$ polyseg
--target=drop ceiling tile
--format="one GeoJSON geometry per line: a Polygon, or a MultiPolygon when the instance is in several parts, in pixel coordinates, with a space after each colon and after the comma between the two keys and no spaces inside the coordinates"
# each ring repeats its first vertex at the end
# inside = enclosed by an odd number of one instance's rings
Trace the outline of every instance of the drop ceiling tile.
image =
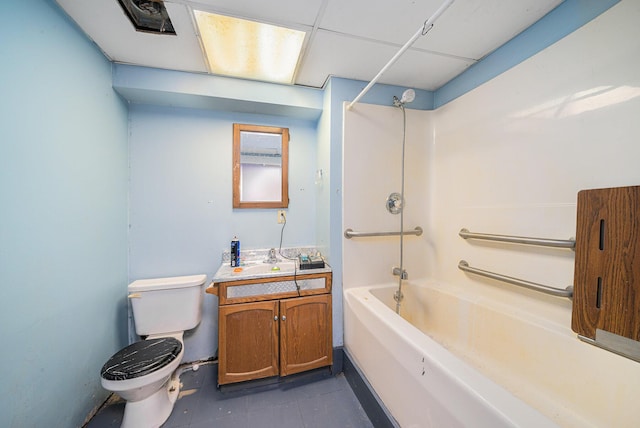
{"type": "MultiPolygon", "coordinates": [[[[329,75],[334,75],[346,78],[366,81],[370,81],[397,52],[397,47],[322,30],[317,33],[309,52],[297,76],[296,83],[316,87],[322,86],[329,75]]],[[[413,50],[409,50],[385,73],[379,81],[381,83],[398,84],[421,89],[434,90],[447,80],[449,73],[459,74],[474,62],[413,50]]]]}
{"type": "MultiPolygon", "coordinates": [[[[419,38],[415,43],[415,47],[467,58],[480,59],[534,23],[563,1],[560,0],[457,0],[438,18],[433,29],[425,36],[419,38]]],[[[445,2],[441,0],[396,0],[392,2],[385,0],[352,0],[348,1],[330,1],[321,22],[321,28],[343,33],[351,34],[371,39],[404,45],[439,8],[445,2]]]]}
{"type": "Polygon", "coordinates": [[[420,1],[410,0],[356,0],[342,1],[330,0],[319,26],[324,29],[347,34],[351,34],[371,39],[403,45],[416,31],[427,18],[438,9],[443,0],[424,0],[420,1]]]}
{"type": "Polygon", "coordinates": [[[458,0],[437,20],[432,30],[425,36],[418,39],[414,45],[418,48],[436,51],[479,60],[536,22],[564,0],[520,0],[516,1],[506,0],[472,0],[462,1],[458,0]]]}
{"type": "Polygon", "coordinates": [[[476,62],[462,59],[433,54],[421,51],[412,50],[408,50],[397,61],[384,75],[380,80],[381,83],[398,84],[393,82],[402,82],[403,86],[434,91],[475,63],[476,62]]]}
{"type": "Polygon", "coordinates": [[[262,20],[274,24],[279,24],[284,25],[288,23],[308,26],[312,26],[324,0],[271,0],[267,2],[263,0],[200,0],[193,3],[193,8],[244,18],[255,20],[262,20]]]}
{"type": "Polygon", "coordinates": [[[295,83],[317,87],[321,87],[330,74],[349,79],[368,80],[373,77],[370,70],[374,68],[380,69],[396,51],[395,47],[365,41],[325,31],[318,31],[300,69],[295,83]]]}
{"type": "Polygon", "coordinates": [[[98,45],[111,60],[118,62],[137,64],[153,67],[196,72],[207,72],[206,67],[187,7],[179,4],[166,3],[167,10],[178,36],[137,32],[116,0],[111,1],[97,0],[86,0],[79,2],[72,0],[57,0],[62,7],[73,7],[74,14],[73,18],[76,22],[98,45]],[[108,23],[108,25],[100,25],[96,23],[108,23]]]}

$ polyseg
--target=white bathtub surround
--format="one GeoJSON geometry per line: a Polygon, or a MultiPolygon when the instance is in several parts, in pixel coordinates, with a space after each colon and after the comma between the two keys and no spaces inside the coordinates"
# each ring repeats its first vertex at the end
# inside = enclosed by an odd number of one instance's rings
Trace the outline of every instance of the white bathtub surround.
{"type": "Polygon", "coordinates": [[[637,1],[623,0],[593,21],[526,61],[434,112],[435,135],[431,167],[435,178],[431,228],[424,233],[431,235],[437,248],[434,276],[449,282],[476,284],[480,293],[490,287],[457,270],[457,260],[464,259],[474,266],[541,283],[565,287],[573,282],[574,258],[572,252],[466,242],[457,235],[461,228],[489,233],[567,239],[575,235],[577,194],[579,190],[640,184],[640,171],[636,164],[640,151],[637,141],[640,130],[640,34],[637,23],[640,18],[640,6],[637,1]]]}
{"type": "MultiPolygon", "coordinates": [[[[407,147],[423,151],[407,155],[410,162],[406,181],[415,187],[406,190],[407,212],[406,227],[423,226],[424,236],[406,238],[405,252],[414,258],[405,263],[411,284],[418,278],[429,278],[430,288],[436,289],[416,312],[426,319],[428,333],[479,372],[561,426],[596,427],[636,427],[640,418],[640,409],[634,401],[640,394],[640,364],[581,342],[570,329],[571,302],[462,272],[457,267],[460,259],[486,270],[560,288],[573,285],[574,253],[568,250],[499,243],[466,241],[457,235],[461,228],[484,233],[569,239],[576,235],[576,198],[579,190],[640,184],[638,136],[640,132],[640,4],[634,0],[623,0],[608,11],[550,47],[490,81],[433,112],[407,117],[409,130],[425,129],[421,137],[407,147]]],[[[432,421],[451,416],[449,409],[461,400],[470,400],[471,410],[477,405],[464,387],[449,398],[422,390],[415,360],[426,341],[430,356],[451,359],[414,329],[386,319],[378,321],[375,313],[394,313],[376,302],[373,312],[365,308],[374,297],[350,294],[353,288],[388,282],[392,289],[398,288],[389,271],[398,254],[397,238],[371,241],[344,240],[345,345],[394,416],[404,426],[440,426],[432,421]],[[395,349],[409,339],[419,341],[408,345],[409,362],[395,349]],[[408,390],[388,391],[395,382],[408,390]],[[359,347],[372,355],[368,361],[358,352],[359,347]],[[394,405],[395,396],[407,399],[394,405]]],[[[386,230],[393,224],[386,212],[378,214],[376,201],[385,199],[399,174],[400,156],[401,123],[395,108],[358,105],[359,117],[345,113],[344,227],[386,230]]],[[[503,398],[483,392],[488,408],[502,408],[503,398]]],[[[458,367],[446,379],[457,379],[458,367]]],[[[408,307],[414,299],[405,297],[403,304],[408,307]]]]}
{"type": "MultiPolygon", "coordinates": [[[[403,119],[400,108],[358,104],[358,108],[345,112],[343,157],[344,161],[343,216],[343,230],[349,228],[359,232],[400,232],[400,216],[391,214],[386,209],[386,201],[390,193],[401,191],[403,119]]],[[[418,226],[424,228],[428,221],[425,215],[429,207],[428,188],[430,181],[430,170],[424,166],[429,162],[429,149],[432,130],[430,117],[431,112],[406,109],[407,123],[405,157],[405,189],[404,230],[411,230],[418,226]]],[[[392,268],[400,265],[399,236],[343,239],[343,282],[345,287],[369,284],[385,279],[392,280],[392,268]]],[[[409,277],[424,277],[430,270],[425,254],[429,254],[430,238],[424,233],[419,236],[408,235],[404,237],[404,267],[409,277]]]]}
{"type": "Polygon", "coordinates": [[[639,158],[640,112],[640,3],[624,0],[587,25],[525,62],[434,112],[436,131],[432,166],[436,178],[432,227],[426,233],[433,238],[437,249],[432,277],[443,283],[460,285],[478,299],[501,303],[506,298],[522,297],[511,310],[531,313],[536,323],[519,323],[520,336],[532,339],[512,358],[502,360],[501,367],[493,369],[492,377],[504,376],[506,380],[525,369],[518,365],[532,360],[546,363],[548,375],[535,365],[527,368],[527,375],[537,379],[540,404],[546,397],[567,396],[566,411],[585,417],[585,422],[573,426],[636,427],[640,418],[640,408],[629,397],[640,397],[640,364],[580,342],[570,329],[571,301],[548,297],[463,273],[456,268],[460,259],[487,270],[561,288],[573,284],[575,254],[571,251],[465,241],[457,236],[461,228],[489,233],[567,239],[575,236],[577,195],[579,190],[640,184],[640,171],[634,161],[639,158]]]}
{"type": "Polygon", "coordinates": [[[395,314],[394,285],[356,288],[345,291],[345,347],[401,426],[548,427],[557,425],[565,427],[632,427],[640,418],[637,399],[640,394],[640,364],[576,340],[559,309],[552,319],[538,315],[544,305],[522,296],[504,294],[501,300],[480,297],[463,287],[431,281],[410,281],[404,288],[403,320],[395,314]],[[614,366],[618,369],[614,372],[598,369],[614,366]],[[541,347],[550,351],[540,353],[541,347]]]}

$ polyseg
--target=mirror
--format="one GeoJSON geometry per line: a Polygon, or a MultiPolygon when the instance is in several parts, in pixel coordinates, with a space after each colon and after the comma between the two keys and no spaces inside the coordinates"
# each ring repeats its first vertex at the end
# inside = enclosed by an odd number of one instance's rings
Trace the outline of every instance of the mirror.
{"type": "Polygon", "coordinates": [[[233,124],[233,208],[287,208],[289,200],[288,195],[288,149],[289,135],[288,128],[284,128],[242,124],[233,124]]]}

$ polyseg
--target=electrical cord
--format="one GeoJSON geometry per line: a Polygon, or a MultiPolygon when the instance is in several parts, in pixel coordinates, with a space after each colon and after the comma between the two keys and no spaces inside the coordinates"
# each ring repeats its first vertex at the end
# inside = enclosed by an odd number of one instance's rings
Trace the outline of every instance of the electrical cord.
{"type": "Polygon", "coordinates": [[[285,259],[294,261],[294,282],[297,292],[299,298],[301,295],[300,291],[300,287],[297,281],[297,256],[292,258],[286,256],[282,253],[282,249],[283,235],[286,224],[287,223],[286,216],[282,216],[283,220],[283,224],[281,229],[279,247],[278,252],[281,257],[285,259]]]}

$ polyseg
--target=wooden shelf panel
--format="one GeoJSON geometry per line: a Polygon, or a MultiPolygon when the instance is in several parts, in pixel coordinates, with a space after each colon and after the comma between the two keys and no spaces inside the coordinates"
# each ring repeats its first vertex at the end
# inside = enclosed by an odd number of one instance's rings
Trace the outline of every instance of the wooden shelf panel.
{"type": "Polygon", "coordinates": [[[572,330],[587,338],[595,339],[597,329],[602,330],[637,341],[640,340],[640,186],[585,190],[578,192],[575,271],[574,278],[574,295],[572,319],[572,330]]]}

